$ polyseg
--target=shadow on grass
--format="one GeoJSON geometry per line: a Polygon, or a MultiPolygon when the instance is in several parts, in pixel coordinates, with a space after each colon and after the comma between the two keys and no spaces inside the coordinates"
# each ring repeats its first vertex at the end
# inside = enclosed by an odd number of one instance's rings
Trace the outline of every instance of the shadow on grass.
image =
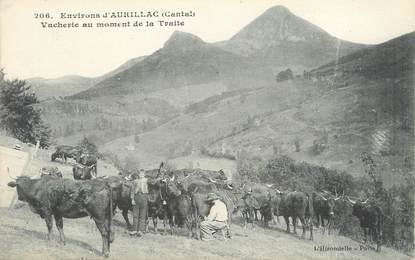
{"type": "MultiPolygon", "coordinates": [[[[0,225],[2,227],[8,228],[25,235],[30,236],[28,237],[34,238],[48,242],[47,239],[47,235],[45,231],[45,233],[32,230],[28,230],[24,228],[16,226],[10,225],[0,225]]],[[[97,250],[88,244],[84,242],[66,237],[66,242],[67,244],[71,244],[84,249],[88,251],[90,251],[97,255],[101,256],[101,252],[97,250]]]]}

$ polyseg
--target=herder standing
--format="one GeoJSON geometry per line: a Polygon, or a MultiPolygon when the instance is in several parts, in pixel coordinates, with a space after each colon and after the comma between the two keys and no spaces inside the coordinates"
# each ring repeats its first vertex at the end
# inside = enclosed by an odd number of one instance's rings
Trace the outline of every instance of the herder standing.
{"type": "Polygon", "coordinates": [[[201,222],[200,227],[203,242],[204,241],[214,240],[213,234],[220,230],[225,228],[227,224],[228,216],[227,208],[226,206],[215,193],[209,193],[207,199],[208,203],[212,203],[209,214],[205,220],[201,222]]]}
{"type": "Polygon", "coordinates": [[[145,171],[142,169],[140,169],[139,174],[139,178],[134,181],[133,186],[131,192],[131,197],[133,208],[133,230],[128,233],[132,236],[142,236],[145,230],[146,221],[148,209],[148,195],[149,191],[148,184],[148,180],[145,175],[145,171]]]}

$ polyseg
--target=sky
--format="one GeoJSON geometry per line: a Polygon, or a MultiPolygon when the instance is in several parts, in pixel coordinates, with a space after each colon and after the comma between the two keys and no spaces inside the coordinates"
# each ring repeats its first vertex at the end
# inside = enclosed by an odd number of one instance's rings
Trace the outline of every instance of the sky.
{"type": "MultiPolygon", "coordinates": [[[[88,77],[100,76],[116,68],[131,58],[148,55],[159,49],[174,31],[178,30],[194,34],[207,42],[227,40],[270,7],[277,5],[283,5],[296,15],[322,28],[332,35],[341,39],[359,43],[377,44],[415,30],[415,0],[409,0],[284,0],[229,0],[225,1],[215,0],[155,0],[151,1],[135,0],[89,0],[54,0],[0,0],[0,64],[5,70],[7,77],[25,79],[33,77],[55,78],[66,75],[80,75],[88,77]],[[183,11],[195,11],[195,17],[180,19],[185,22],[185,26],[175,27],[84,28],[50,29],[42,28],[40,22],[84,22],[88,20],[58,19],[61,13],[100,13],[118,11],[183,11]],[[54,19],[43,19],[35,18],[36,14],[50,13],[54,19]]],[[[150,18],[151,22],[165,18],[150,18]]],[[[132,22],[140,19],[132,18],[132,22]]]]}

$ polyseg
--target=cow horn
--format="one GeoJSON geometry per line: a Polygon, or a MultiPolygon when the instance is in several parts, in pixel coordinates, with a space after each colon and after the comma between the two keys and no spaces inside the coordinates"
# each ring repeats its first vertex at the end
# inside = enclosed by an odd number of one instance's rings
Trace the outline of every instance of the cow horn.
{"type": "Polygon", "coordinates": [[[264,184],[269,188],[271,188],[273,185],[274,184],[264,184]]]}
{"type": "Polygon", "coordinates": [[[175,179],[175,175],[173,175],[171,179],[170,180],[170,181],[174,181],[175,179]]]}
{"type": "Polygon", "coordinates": [[[231,186],[227,183],[226,185],[228,189],[233,190],[233,187],[231,186]]]}
{"type": "Polygon", "coordinates": [[[335,192],[335,196],[337,199],[338,196],[336,188],[334,188],[335,192]]]}
{"type": "Polygon", "coordinates": [[[335,197],[334,200],[336,201],[340,199],[342,197],[335,197]]]}
{"type": "Polygon", "coordinates": [[[282,194],[282,192],[280,190],[276,189],[276,193],[278,194],[282,194]]]}
{"type": "Polygon", "coordinates": [[[324,197],[324,196],[319,193],[317,193],[318,195],[326,201],[328,200],[328,199],[324,197]]]}
{"type": "Polygon", "coordinates": [[[10,178],[14,180],[18,179],[17,178],[13,178],[10,173],[9,167],[7,167],[7,171],[10,178]]]}
{"type": "Polygon", "coordinates": [[[354,204],[352,205],[356,204],[356,201],[351,200],[348,196],[346,196],[347,200],[352,204],[354,204]]]}
{"type": "Polygon", "coordinates": [[[208,178],[210,182],[214,183],[218,183],[212,179],[210,177],[208,178]]]}
{"type": "Polygon", "coordinates": [[[366,204],[368,202],[369,198],[368,198],[363,202],[362,203],[362,204],[366,204]]]}

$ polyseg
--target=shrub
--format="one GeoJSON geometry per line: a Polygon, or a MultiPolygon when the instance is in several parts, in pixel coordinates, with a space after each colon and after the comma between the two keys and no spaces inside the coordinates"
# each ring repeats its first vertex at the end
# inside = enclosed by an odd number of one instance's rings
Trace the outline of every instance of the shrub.
{"type": "Polygon", "coordinates": [[[293,79],[293,72],[289,68],[285,70],[278,73],[276,79],[277,82],[280,82],[285,81],[291,79],[293,79]]]}

